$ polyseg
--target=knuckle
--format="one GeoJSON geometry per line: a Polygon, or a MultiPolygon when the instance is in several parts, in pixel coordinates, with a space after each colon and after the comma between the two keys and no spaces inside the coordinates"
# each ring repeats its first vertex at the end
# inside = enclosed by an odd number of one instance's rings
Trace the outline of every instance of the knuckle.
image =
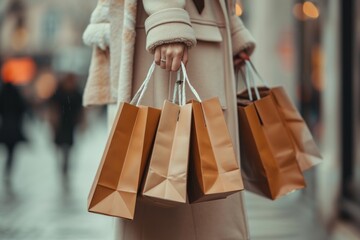
{"type": "Polygon", "coordinates": [[[166,57],[171,57],[173,53],[171,52],[173,51],[169,50],[167,51],[166,52],[166,57]]]}
{"type": "Polygon", "coordinates": [[[182,50],[180,49],[176,49],[174,52],[175,55],[177,56],[181,56],[182,54],[182,50]]]}

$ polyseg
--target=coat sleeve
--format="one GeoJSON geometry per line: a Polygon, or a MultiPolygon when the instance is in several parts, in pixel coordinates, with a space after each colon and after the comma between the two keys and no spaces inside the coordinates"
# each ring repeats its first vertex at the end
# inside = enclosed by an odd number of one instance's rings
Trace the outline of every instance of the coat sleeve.
{"type": "Polygon", "coordinates": [[[185,44],[189,47],[195,46],[196,42],[195,33],[191,25],[190,18],[188,12],[184,9],[185,5],[185,0],[143,0],[144,9],[148,13],[149,17],[145,20],[145,29],[147,37],[146,42],[146,48],[149,52],[153,53],[156,47],[163,44],[168,43],[181,42],[185,44]]]}
{"type": "Polygon", "coordinates": [[[232,4],[231,2],[231,7],[232,11],[230,11],[230,24],[232,43],[232,49],[233,55],[237,54],[241,51],[246,50],[250,56],[253,52],[255,48],[256,44],[255,45],[255,40],[252,35],[249,31],[244,25],[242,21],[235,13],[235,2],[234,0],[232,4]]]}

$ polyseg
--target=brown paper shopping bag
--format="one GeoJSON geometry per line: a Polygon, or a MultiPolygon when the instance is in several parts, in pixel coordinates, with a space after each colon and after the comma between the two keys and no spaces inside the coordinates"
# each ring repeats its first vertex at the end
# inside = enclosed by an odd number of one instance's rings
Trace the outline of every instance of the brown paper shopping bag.
{"type": "Polygon", "coordinates": [[[275,199],[293,191],[305,187],[305,181],[302,172],[296,159],[296,155],[294,146],[286,128],[281,118],[274,100],[268,88],[250,88],[249,77],[247,73],[247,85],[248,91],[238,94],[238,105],[239,121],[242,167],[242,172],[245,189],[272,199],[275,199]],[[253,100],[252,96],[255,92],[258,100],[253,100]]]}
{"type": "MultiPolygon", "coordinates": [[[[189,149],[191,129],[192,113],[192,103],[185,104],[185,82],[178,85],[179,99],[179,105],[175,103],[175,96],[173,102],[165,101],[163,107],[154,143],[153,150],[145,178],[142,193],[144,197],[149,198],[154,202],[160,205],[167,206],[171,206],[187,202],[187,178],[189,158],[189,149]]],[[[174,97],[176,93],[174,89],[174,97]]]]}
{"type": "Polygon", "coordinates": [[[317,146],[304,120],[295,107],[287,95],[285,91],[282,87],[276,87],[271,89],[271,94],[275,101],[278,110],[283,121],[289,132],[290,137],[295,147],[296,157],[302,171],[304,171],[322,162],[322,158],[317,146]]]}
{"type": "MultiPolygon", "coordinates": [[[[88,210],[91,212],[130,219],[133,219],[137,194],[146,162],[150,153],[160,115],[160,110],[154,108],[143,106],[137,106],[126,103],[120,103],[117,114],[108,139],[104,153],[89,195],[88,202],[88,210]]],[[[153,63],[149,71],[148,77],[136,95],[134,99],[140,96],[146,88],[146,83],[150,80],[151,74],[155,66],[153,63]]]]}
{"type": "Polygon", "coordinates": [[[283,87],[274,87],[270,88],[266,81],[262,79],[255,67],[251,61],[247,61],[246,65],[247,69],[251,72],[269,88],[270,93],[273,97],[281,118],[289,133],[289,135],[294,145],[296,154],[296,158],[299,164],[302,171],[307,170],[320,163],[321,163],[322,159],[320,152],[313,138],[311,133],[304,120],[296,108],[287,95],[283,87]]]}
{"type": "Polygon", "coordinates": [[[244,189],[238,162],[233,146],[220,103],[218,98],[213,98],[208,100],[200,102],[192,100],[193,108],[192,139],[191,144],[191,157],[189,171],[189,182],[188,187],[189,201],[192,203],[226,198],[228,195],[244,189]]]}

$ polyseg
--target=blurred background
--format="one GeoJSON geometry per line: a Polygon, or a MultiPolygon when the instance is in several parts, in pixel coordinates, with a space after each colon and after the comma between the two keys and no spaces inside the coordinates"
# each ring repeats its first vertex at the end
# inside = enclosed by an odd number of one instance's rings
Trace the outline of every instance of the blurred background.
{"type": "MultiPolygon", "coordinates": [[[[18,240],[23,239],[90,239],[113,239],[115,224],[112,218],[88,213],[86,209],[87,196],[107,138],[106,114],[104,108],[83,109],[81,105],[82,92],[87,76],[92,50],[82,44],[82,33],[89,21],[90,15],[96,4],[96,0],[45,0],[0,0],[0,222],[0,239],[18,240]]],[[[345,240],[360,239],[360,30],[360,0],[318,0],[309,1],[291,0],[237,0],[236,11],[256,38],[258,46],[253,58],[260,73],[274,85],[283,85],[298,107],[322,150],[324,163],[306,173],[308,187],[274,202],[246,192],[246,205],[252,239],[300,239],[328,239],[345,240]]]]}

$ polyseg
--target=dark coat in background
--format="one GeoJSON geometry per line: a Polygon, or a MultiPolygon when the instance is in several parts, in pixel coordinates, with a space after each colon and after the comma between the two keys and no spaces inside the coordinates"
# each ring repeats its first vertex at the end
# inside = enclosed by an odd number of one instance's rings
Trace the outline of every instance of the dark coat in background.
{"type": "Polygon", "coordinates": [[[60,145],[65,145],[72,146],[74,142],[74,132],[76,127],[79,122],[82,110],[82,96],[77,88],[68,89],[61,85],[54,95],[51,100],[51,106],[54,107],[53,112],[54,110],[57,117],[57,122],[54,127],[55,139],[55,144],[60,145]]]}
{"type": "Polygon", "coordinates": [[[22,129],[24,115],[26,110],[26,105],[24,100],[20,92],[17,87],[10,83],[5,83],[0,89],[0,142],[6,145],[16,145],[18,142],[25,141],[25,137],[22,129]]]}

